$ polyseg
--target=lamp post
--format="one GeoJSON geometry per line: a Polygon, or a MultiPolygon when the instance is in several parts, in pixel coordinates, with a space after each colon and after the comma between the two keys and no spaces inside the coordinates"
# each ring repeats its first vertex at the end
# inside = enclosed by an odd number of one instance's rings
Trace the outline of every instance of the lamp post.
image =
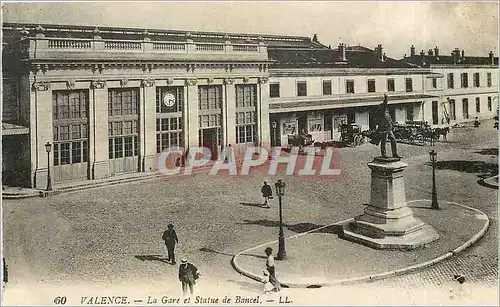
{"type": "Polygon", "coordinates": [[[53,145],[49,142],[48,141],[45,145],[46,150],[47,154],[47,166],[48,170],[47,177],[47,182],[46,191],[52,191],[52,186],[50,168],[50,154],[52,146],[53,145]]]}
{"type": "Polygon", "coordinates": [[[285,188],[285,184],[280,178],[277,183],[275,185],[276,189],[276,193],[278,197],[279,201],[279,215],[280,219],[279,224],[279,233],[278,248],[277,259],[280,260],[285,260],[286,258],[285,242],[284,237],[283,228],[282,207],[282,197],[284,196],[285,188]]]}
{"type": "Polygon", "coordinates": [[[431,208],[437,210],[439,210],[440,209],[438,204],[437,197],[436,187],[435,176],[435,168],[437,153],[435,150],[431,150],[433,151],[429,152],[430,158],[431,163],[432,161],[432,197],[431,208]]]}

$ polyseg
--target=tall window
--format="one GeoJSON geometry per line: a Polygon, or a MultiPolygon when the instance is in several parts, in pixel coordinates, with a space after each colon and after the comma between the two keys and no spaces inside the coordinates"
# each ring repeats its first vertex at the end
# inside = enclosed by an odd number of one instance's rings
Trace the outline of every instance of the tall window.
{"type": "Polygon", "coordinates": [[[437,88],[437,78],[432,78],[432,88],[435,89],[437,88]]]}
{"type": "Polygon", "coordinates": [[[135,88],[126,88],[124,89],[110,89],[108,92],[108,139],[109,159],[123,158],[126,157],[138,156],[139,152],[138,136],[139,134],[138,115],[139,103],[139,89],[135,88]]]}
{"type": "Polygon", "coordinates": [[[354,80],[346,80],[346,93],[355,93],[354,82],[354,80]]]}
{"type": "Polygon", "coordinates": [[[236,85],[236,141],[238,144],[245,143],[253,143],[257,138],[256,112],[257,98],[257,90],[256,85],[236,85]]]}
{"type": "Polygon", "coordinates": [[[413,90],[413,82],[412,78],[405,78],[405,86],[406,92],[412,92],[413,90]]]}
{"type": "Polygon", "coordinates": [[[183,122],[182,111],[184,103],[184,97],[183,86],[178,87],[156,87],[156,148],[158,153],[170,147],[183,147],[183,122]]]}
{"type": "Polygon", "coordinates": [[[332,93],[332,81],[330,80],[323,80],[323,95],[331,95],[332,93]]]}
{"type": "Polygon", "coordinates": [[[73,91],[53,91],[53,120],[54,162],[55,166],[60,165],[80,163],[88,161],[88,106],[89,98],[87,90],[75,90],[73,91]]]}
{"type": "Polygon", "coordinates": [[[489,71],[487,74],[487,86],[490,87],[492,86],[492,75],[489,71]]]}
{"type": "Polygon", "coordinates": [[[461,87],[463,88],[467,88],[468,86],[468,73],[462,73],[461,76],[461,87]]]}
{"type": "Polygon", "coordinates": [[[393,78],[389,78],[387,81],[387,87],[389,92],[394,92],[395,90],[395,80],[393,78]]]}
{"type": "Polygon", "coordinates": [[[488,111],[490,111],[491,113],[492,109],[492,98],[490,97],[489,96],[487,101],[488,111]]]}
{"type": "Polygon", "coordinates": [[[297,82],[297,96],[307,96],[307,82],[305,81],[301,81],[297,82]]]}
{"type": "Polygon", "coordinates": [[[479,73],[474,73],[473,78],[473,83],[474,87],[480,87],[480,80],[479,73]]]}
{"type": "Polygon", "coordinates": [[[280,84],[278,83],[271,83],[269,84],[270,88],[270,98],[275,98],[280,97],[280,84]]]}
{"type": "Polygon", "coordinates": [[[469,119],[468,103],[468,99],[467,98],[463,98],[462,100],[462,104],[463,118],[465,119],[469,119]]]}
{"type": "Polygon", "coordinates": [[[367,86],[369,94],[370,93],[372,93],[376,91],[375,84],[375,79],[369,79],[367,82],[367,86]]]}
{"type": "Polygon", "coordinates": [[[454,87],[454,74],[452,73],[448,73],[447,76],[447,86],[449,89],[453,89],[454,87]]]}
{"type": "Polygon", "coordinates": [[[198,87],[199,99],[199,128],[200,126],[199,135],[200,145],[205,146],[205,142],[210,138],[210,147],[221,145],[222,135],[221,123],[222,109],[222,85],[205,85],[198,87]]]}
{"type": "Polygon", "coordinates": [[[476,97],[476,113],[480,113],[481,112],[480,103],[480,98],[478,97],[476,97]]]}

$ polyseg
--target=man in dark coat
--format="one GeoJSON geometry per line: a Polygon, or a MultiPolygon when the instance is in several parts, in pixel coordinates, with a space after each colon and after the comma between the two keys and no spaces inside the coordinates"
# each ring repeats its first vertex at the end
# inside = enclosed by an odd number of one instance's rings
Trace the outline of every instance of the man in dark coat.
{"type": "Polygon", "coordinates": [[[187,293],[188,286],[190,290],[190,294],[193,294],[193,287],[196,281],[199,277],[200,273],[198,273],[198,269],[192,264],[187,262],[189,261],[185,258],[183,258],[179,267],[179,280],[181,281],[182,285],[183,294],[187,293]]]}
{"type": "Polygon", "coordinates": [[[270,197],[272,197],[272,189],[270,185],[268,185],[267,181],[264,181],[264,184],[262,188],[261,187],[261,192],[263,196],[265,201],[264,202],[263,206],[267,208],[271,208],[270,207],[268,203],[270,197]]]}
{"type": "Polygon", "coordinates": [[[168,257],[167,261],[172,261],[172,265],[176,264],[174,251],[175,249],[175,244],[178,243],[178,238],[174,229],[174,228],[173,224],[169,224],[167,225],[167,229],[163,234],[162,239],[163,239],[167,248],[168,257]]]}
{"type": "Polygon", "coordinates": [[[386,145],[387,139],[388,137],[391,143],[392,155],[395,158],[401,158],[397,152],[397,146],[395,137],[393,131],[393,122],[389,112],[387,104],[388,102],[388,97],[385,93],[383,103],[379,106],[377,114],[377,127],[375,133],[380,135],[380,142],[381,156],[385,158],[387,157],[386,152],[386,145]]]}

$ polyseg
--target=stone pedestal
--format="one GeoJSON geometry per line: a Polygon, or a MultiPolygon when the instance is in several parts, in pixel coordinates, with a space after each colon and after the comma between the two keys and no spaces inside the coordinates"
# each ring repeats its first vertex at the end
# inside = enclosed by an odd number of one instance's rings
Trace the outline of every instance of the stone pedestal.
{"type": "Polygon", "coordinates": [[[407,206],[406,202],[404,180],[404,170],[408,165],[396,158],[376,158],[367,165],[371,170],[371,199],[363,214],[355,218],[353,222],[344,225],[343,234],[344,238],[378,249],[413,249],[438,239],[439,235],[432,227],[414,216],[412,210],[407,206]]]}

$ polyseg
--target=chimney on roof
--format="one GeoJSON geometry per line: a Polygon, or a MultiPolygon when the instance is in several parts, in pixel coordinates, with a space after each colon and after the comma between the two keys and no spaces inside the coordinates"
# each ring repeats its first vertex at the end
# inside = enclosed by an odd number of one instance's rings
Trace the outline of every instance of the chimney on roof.
{"type": "Polygon", "coordinates": [[[431,49],[428,50],[428,55],[431,56],[433,56],[433,50],[431,49]]]}
{"type": "Polygon", "coordinates": [[[464,61],[465,59],[465,54],[463,49],[461,52],[461,60],[464,61]]]}
{"type": "Polygon", "coordinates": [[[381,44],[379,44],[375,49],[375,53],[377,54],[377,58],[381,61],[384,61],[383,50],[383,48],[381,44]]]}
{"type": "Polygon", "coordinates": [[[489,54],[489,63],[492,65],[494,65],[494,56],[492,51],[490,51],[489,54]]]}
{"type": "Polygon", "coordinates": [[[459,48],[455,48],[452,53],[453,61],[454,64],[456,64],[460,62],[460,52],[459,48]]]}
{"type": "Polygon", "coordinates": [[[434,54],[437,58],[439,55],[439,48],[436,46],[434,49],[434,54]]]}
{"type": "Polygon", "coordinates": [[[346,45],[342,43],[340,43],[338,47],[338,50],[341,62],[342,61],[347,61],[346,56],[346,45]]]}
{"type": "Polygon", "coordinates": [[[382,59],[381,59],[383,63],[387,58],[385,52],[384,54],[383,52],[382,59]]]}
{"type": "Polygon", "coordinates": [[[314,34],[312,40],[314,42],[318,43],[318,41],[317,34],[314,34]]]}
{"type": "Polygon", "coordinates": [[[413,44],[410,49],[410,57],[413,58],[415,57],[415,48],[413,44]]]}

